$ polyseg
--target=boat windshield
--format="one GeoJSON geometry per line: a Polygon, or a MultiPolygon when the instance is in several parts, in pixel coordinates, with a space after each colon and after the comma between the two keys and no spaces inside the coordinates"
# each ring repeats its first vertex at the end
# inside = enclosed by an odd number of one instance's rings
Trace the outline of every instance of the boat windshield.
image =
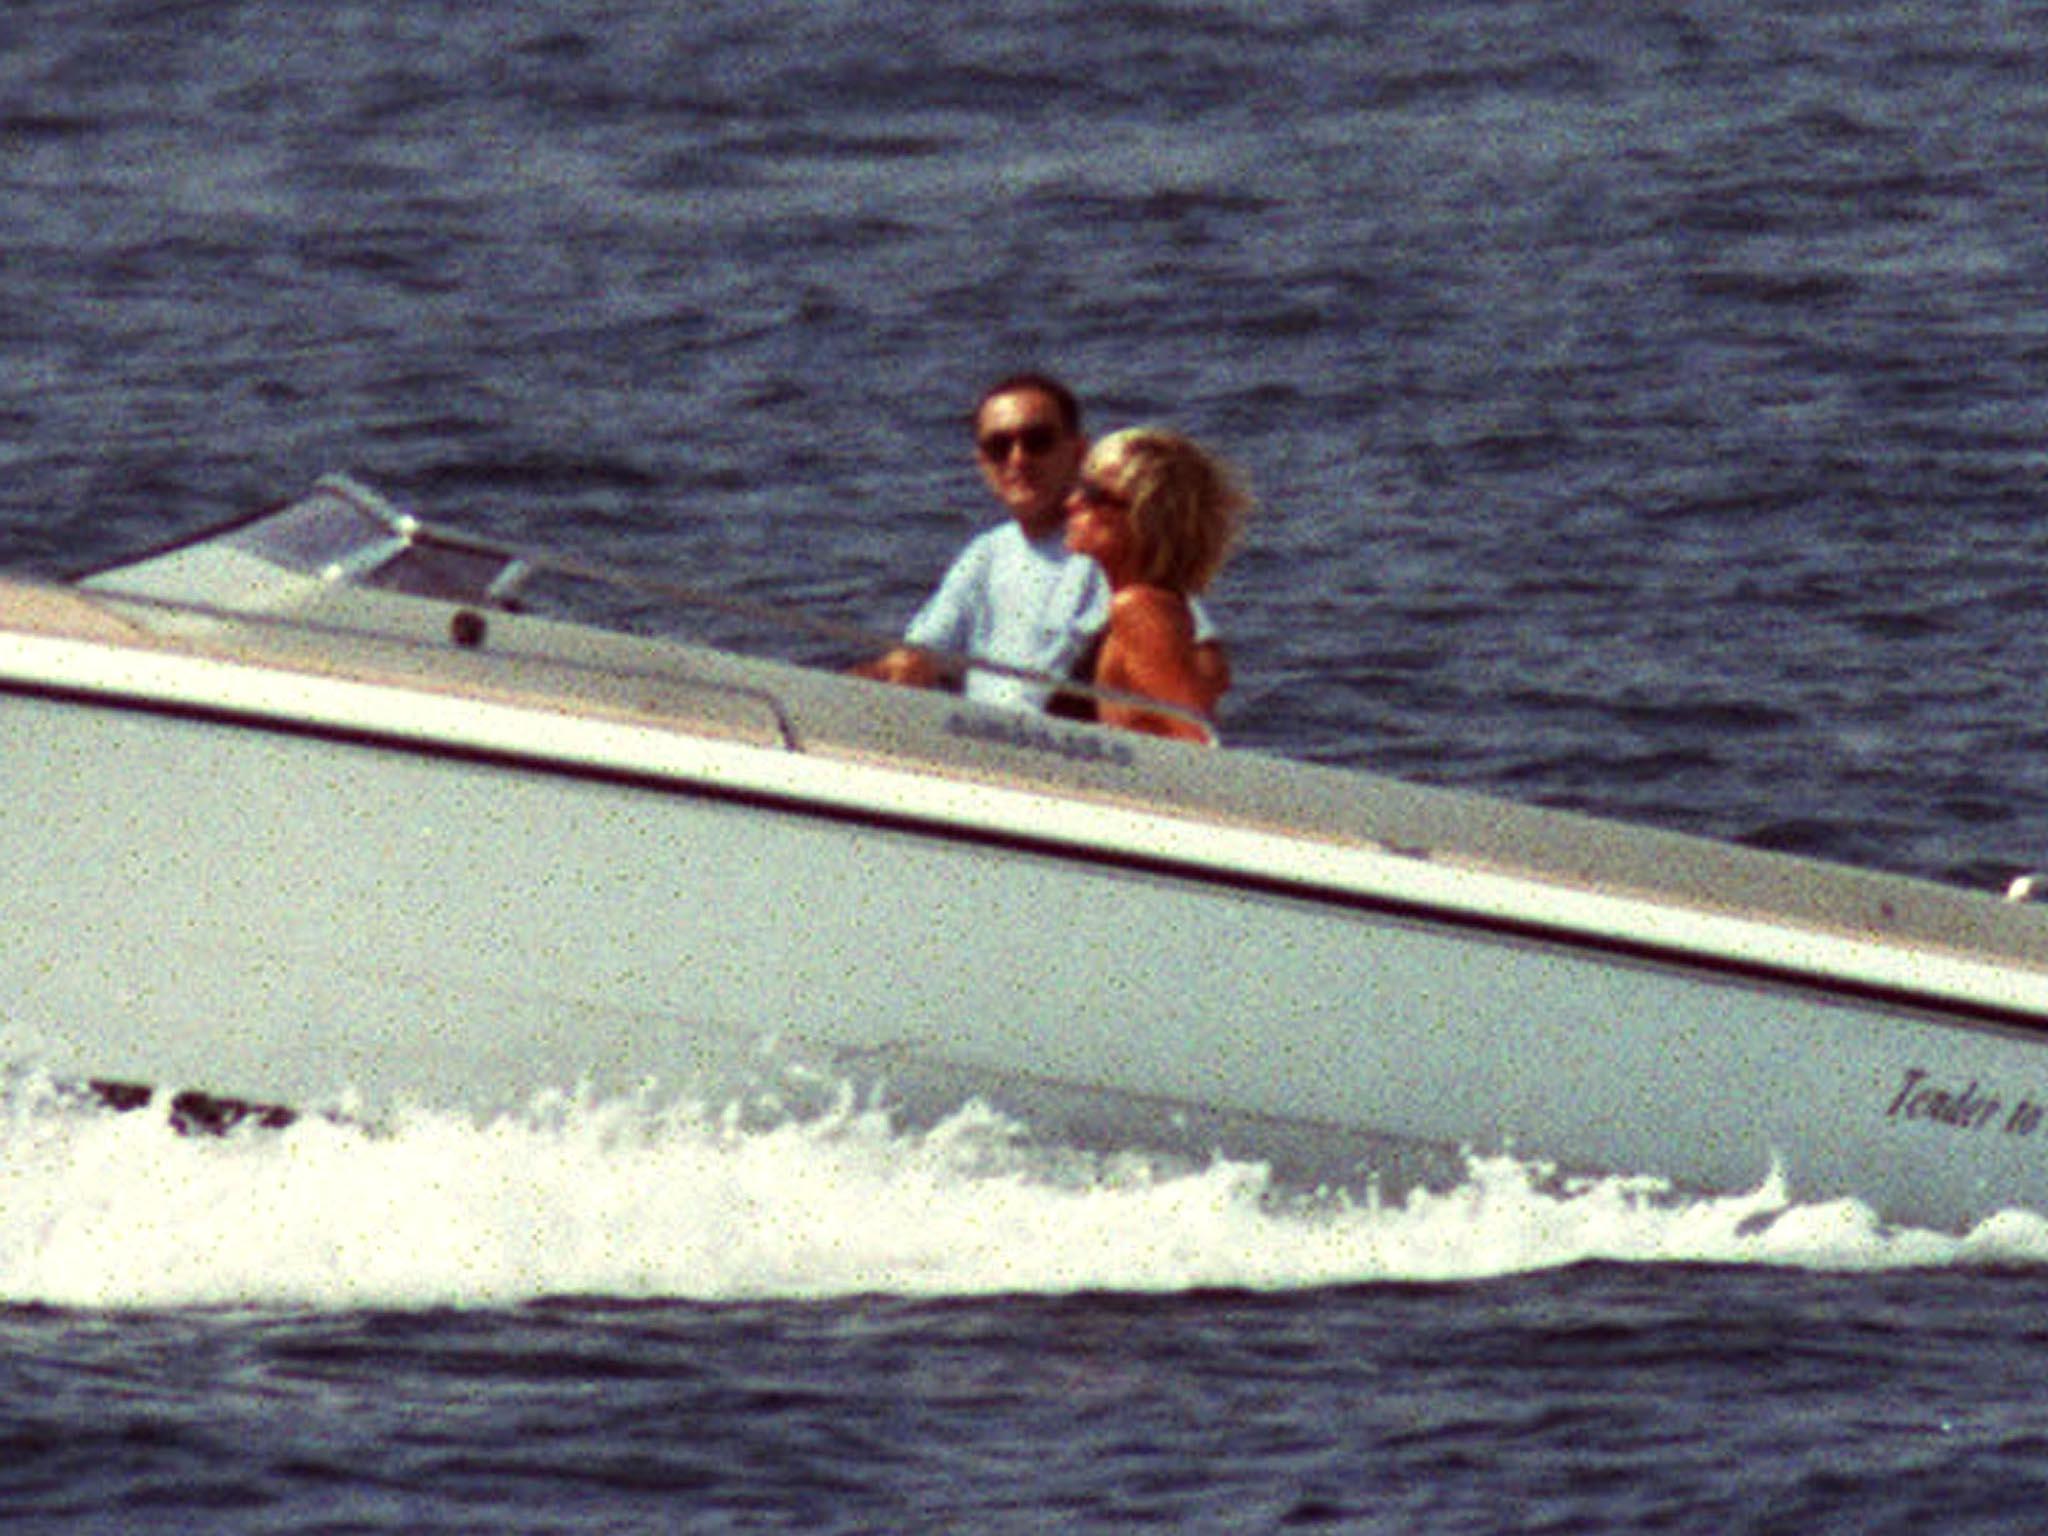
{"type": "Polygon", "coordinates": [[[304,599],[309,585],[352,584],[435,599],[510,607],[529,574],[525,561],[509,551],[428,528],[346,477],[332,476],[321,480],[309,494],[279,509],[83,578],[82,586],[171,602],[194,603],[239,611],[274,611],[304,599]]]}

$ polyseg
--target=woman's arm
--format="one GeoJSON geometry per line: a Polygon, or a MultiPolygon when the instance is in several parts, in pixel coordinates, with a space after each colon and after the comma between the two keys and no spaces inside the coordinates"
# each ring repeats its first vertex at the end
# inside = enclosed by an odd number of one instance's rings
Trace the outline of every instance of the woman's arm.
{"type": "MultiPolygon", "coordinates": [[[[1204,666],[1196,648],[1193,620],[1182,595],[1162,588],[1139,586],[1124,589],[1112,600],[1110,622],[1095,680],[1103,687],[1145,696],[1205,715],[1212,713],[1228,674],[1219,682],[1214,666],[1204,666]]],[[[1098,706],[1103,722],[1120,727],[1196,741],[1209,739],[1199,726],[1176,717],[1103,699],[1098,706]]]]}

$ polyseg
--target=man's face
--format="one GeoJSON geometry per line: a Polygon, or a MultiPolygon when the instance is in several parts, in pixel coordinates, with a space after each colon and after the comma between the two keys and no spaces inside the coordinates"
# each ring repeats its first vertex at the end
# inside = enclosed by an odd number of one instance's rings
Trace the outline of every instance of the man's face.
{"type": "Polygon", "coordinates": [[[1022,389],[995,396],[983,404],[976,423],[976,459],[992,493],[1004,504],[1029,536],[1038,536],[1060,527],[1064,519],[1064,499],[1087,446],[1084,438],[1066,431],[1056,402],[1036,389],[1022,389]]]}

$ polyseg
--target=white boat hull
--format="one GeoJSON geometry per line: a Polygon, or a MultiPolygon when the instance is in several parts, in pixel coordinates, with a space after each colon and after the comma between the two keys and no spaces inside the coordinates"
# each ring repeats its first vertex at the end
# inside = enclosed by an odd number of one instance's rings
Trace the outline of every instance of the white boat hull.
{"type": "Polygon", "coordinates": [[[649,646],[656,696],[599,708],[534,659],[407,657],[273,655],[249,638],[131,642],[73,616],[0,630],[0,759],[11,811],[0,828],[4,1057],[64,1077],[189,1088],[302,1107],[511,1109],[550,1089],[709,1095],[798,1063],[929,1117],[974,1093],[1056,1142],[1272,1159],[1286,1177],[1401,1193],[1412,1180],[1454,1178],[1460,1153],[1505,1151],[1577,1171],[1653,1175],[1696,1190],[1752,1189],[1777,1167],[1797,1200],[1855,1196],[1892,1219],[1957,1228],[2013,1206],[2048,1212],[2048,981],[2039,915],[1982,898],[1321,771],[1044,724],[1014,737],[1004,717],[836,678],[728,683],[649,646]],[[1416,840],[1302,829],[1216,806],[1248,775],[1268,803],[1347,801],[1414,828],[1416,840]],[[835,710],[878,722],[825,749],[835,710]],[[1586,849],[1587,870],[1504,849],[1586,849]],[[1818,919],[1842,904],[1876,913],[1867,927],[1818,919]]]}

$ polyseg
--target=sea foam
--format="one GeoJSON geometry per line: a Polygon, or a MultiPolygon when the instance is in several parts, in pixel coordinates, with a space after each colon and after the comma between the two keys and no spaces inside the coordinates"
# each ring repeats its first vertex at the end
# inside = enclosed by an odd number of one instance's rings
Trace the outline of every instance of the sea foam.
{"type": "Polygon", "coordinates": [[[488,1123],[417,1112],[375,1129],[315,1118],[220,1136],[181,1136],[156,1109],[117,1115],[18,1092],[0,1117],[0,1299],[79,1308],[500,1306],[555,1296],[728,1301],[886,1294],[920,1297],[1307,1288],[1394,1281],[1454,1283],[1593,1261],[1760,1264],[1855,1270],[1937,1265],[2048,1262],[2048,1222],[2004,1215],[1961,1237],[1885,1226],[1857,1203],[1793,1204],[1774,1175],[1736,1197],[1680,1200],[1652,1180],[1611,1179],[1564,1186],[1512,1158],[1475,1159],[1458,1188],[1386,1203],[1278,1191],[1262,1166],[1221,1161],[1196,1169],[1040,1149],[1021,1127],[977,1105],[918,1133],[862,1107],[763,1126],[738,1113],[557,1099],[488,1123]]]}

